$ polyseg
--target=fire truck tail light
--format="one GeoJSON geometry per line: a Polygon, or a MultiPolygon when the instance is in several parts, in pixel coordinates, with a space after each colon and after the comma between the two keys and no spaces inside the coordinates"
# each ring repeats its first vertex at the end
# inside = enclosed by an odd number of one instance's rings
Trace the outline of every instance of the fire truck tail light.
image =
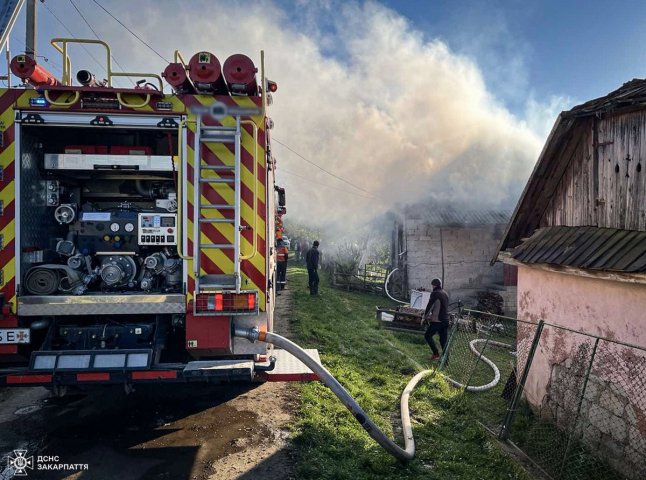
{"type": "Polygon", "coordinates": [[[249,310],[254,310],[255,308],[255,295],[253,294],[247,294],[247,306],[249,310]]]}
{"type": "Polygon", "coordinates": [[[214,306],[216,311],[222,311],[224,303],[223,299],[224,295],[222,294],[215,294],[215,299],[214,306]]]}
{"type": "Polygon", "coordinates": [[[231,293],[214,293],[198,294],[196,298],[196,310],[199,312],[207,312],[209,311],[231,313],[246,313],[255,312],[256,306],[256,293],[250,293],[246,292],[241,294],[231,293]]]}

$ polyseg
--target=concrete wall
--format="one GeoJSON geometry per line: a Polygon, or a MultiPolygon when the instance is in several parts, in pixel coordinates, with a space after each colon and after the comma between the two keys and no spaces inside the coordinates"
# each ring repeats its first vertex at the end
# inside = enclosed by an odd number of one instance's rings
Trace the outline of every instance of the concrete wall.
{"type": "Polygon", "coordinates": [[[425,221],[407,218],[405,228],[408,269],[408,289],[426,288],[431,289],[431,280],[436,277],[442,278],[442,251],[440,237],[441,230],[444,258],[444,272],[445,289],[449,292],[451,301],[463,300],[468,301],[472,300],[476,292],[492,284],[502,285],[502,263],[491,267],[489,263],[495,252],[503,232],[505,225],[495,225],[452,227],[429,226],[425,221]]]}
{"type": "MultiPolygon", "coordinates": [[[[577,425],[577,432],[592,451],[629,478],[644,478],[640,475],[646,471],[646,351],[603,340],[597,344],[594,359],[591,363],[595,342],[594,338],[547,325],[541,337],[529,374],[525,390],[525,398],[544,417],[551,417],[559,427],[567,431],[573,429],[580,401],[581,405],[577,425]]],[[[594,335],[646,347],[646,286],[613,281],[593,279],[545,271],[523,265],[518,271],[518,318],[536,322],[541,320],[594,335]]],[[[535,330],[524,326],[518,330],[519,368],[523,368],[526,357],[519,352],[527,352],[535,330]]]]}

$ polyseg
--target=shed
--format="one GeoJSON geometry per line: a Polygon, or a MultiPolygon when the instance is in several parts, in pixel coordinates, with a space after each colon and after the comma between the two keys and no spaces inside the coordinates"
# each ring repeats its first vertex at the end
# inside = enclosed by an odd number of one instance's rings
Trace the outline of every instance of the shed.
{"type": "Polygon", "coordinates": [[[469,305],[476,305],[476,293],[484,291],[494,291],[507,300],[504,308],[507,313],[513,313],[515,305],[515,288],[508,282],[510,288],[506,288],[504,280],[512,276],[505,277],[503,265],[490,266],[489,261],[501,238],[511,212],[499,209],[477,209],[461,208],[440,204],[418,204],[404,209],[400,218],[396,221],[393,236],[393,263],[405,271],[404,290],[423,289],[431,290],[431,280],[436,277],[442,279],[452,301],[460,300],[469,305]]]}
{"type": "MultiPolygon", "coordinates": [[[[628,478],[645,478],[646,466],[646,391],[643,379],[646,368],[646,351],[639,348],[646,345],[646,152],[646,80],[635,79],[603,97],[587,102],[559,115],[512,216],[492,262],[498,260],[518,267],[517,307],[519,320],[535,321],[542,320],[559,326],[546,328],[534,358],[525,389],[526,400],[535,408],[563,412],[568,398],[577,399],[576,392],[568,393],[576,383],[576,368],[588,375],[584,386],[585,402],[575,405],[584,443],[628,478]],[[581,332],[609,340],[598,340],[575,332],[581,332]]],[[[528,343],[529,328],[519,329],[518,344],[528,343]]],[[[555,415],[557,424],[563,423],[563,413],[555,415]]]]}

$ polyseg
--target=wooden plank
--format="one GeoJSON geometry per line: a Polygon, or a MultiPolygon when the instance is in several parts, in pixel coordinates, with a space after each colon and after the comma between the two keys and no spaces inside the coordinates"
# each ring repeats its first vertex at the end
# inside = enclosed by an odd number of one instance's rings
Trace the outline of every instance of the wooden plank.
{"type": "Polygon", "coordinates": [[[592,185],[591,200],[593,202],[593,210],[594,214],[591,220],[591,225],[599,226],[599,206],[597,202],[599,198],[599,147],[598,145],[599,141],[599,120],[595,117],[593,117],[592,136],[592,153],[593,157],[592,170],[592,185]]]}

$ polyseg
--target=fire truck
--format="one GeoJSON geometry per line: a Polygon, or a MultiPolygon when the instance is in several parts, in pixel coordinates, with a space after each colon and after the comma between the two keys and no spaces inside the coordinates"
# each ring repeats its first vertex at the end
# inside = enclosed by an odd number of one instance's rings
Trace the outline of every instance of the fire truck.
{"type": "Polygon", "coordinates": [[[275,167],[270,140],[271,121],[266,112],[278,85],[265,77],[263,53],[259,70],[248,56],[236,53],[221,63],[211,51],[198,52],[187,61],[178,50],[162,73],[113,72],[110,45],[100,40],[56,38],[50,42],[62,57],[62,78],[56,78],[29,55],[17,55],[11,62],[11,71],[25,86],[0,90],[0,386],[47,386],[61,395],[70,386],[121,384],[128,390],[139,382],[209,382],[314,379],[313,375],[262,342],[256,343],[234,336],[234,328],[273,329],[276,223],[285,212],[284,190],[275,185],[275,167]],[[73,74],[69,48],[72,44],[100,45],[105,51],[107,78],[103,79],[84,69],[73,74]],[[126,77],[134,86],[120,89],[113,84],[126,77]]]}

